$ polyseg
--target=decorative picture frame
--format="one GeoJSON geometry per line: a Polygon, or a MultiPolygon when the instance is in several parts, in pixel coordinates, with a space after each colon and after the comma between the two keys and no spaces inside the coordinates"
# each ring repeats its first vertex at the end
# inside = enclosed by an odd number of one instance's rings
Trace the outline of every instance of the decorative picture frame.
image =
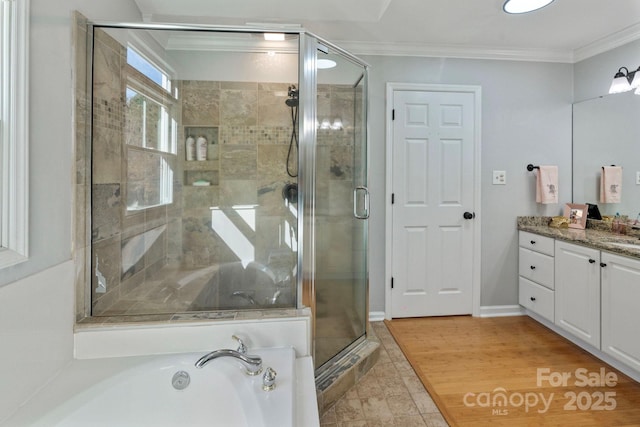
{"type": "Polygon", "coordinates": [[[569,222],[568,227],[570,228],[585,229],[587,220],[588,212],[588,206],[585,204],[580,204],[566,203],[564,211],[564,217],[568,218],[569,222]]]}

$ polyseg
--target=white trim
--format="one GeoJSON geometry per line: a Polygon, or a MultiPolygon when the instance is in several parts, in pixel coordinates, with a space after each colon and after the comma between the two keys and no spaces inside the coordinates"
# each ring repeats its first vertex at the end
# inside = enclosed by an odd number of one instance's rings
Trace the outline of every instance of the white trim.
{"type": "Polygon", "coordinates": [[[378,312],[370,312],[369,315],[369,322],[374,322],[381,321],[385,320],[385,313],[384,311],[380,311],[378,312]]]}
{"type": "Polygon", "coordinates": [[[11,23],[8,61],[2,61],[10,64],[10,69],[3,71],[3,80],[8,79],[7,85],[3,89],[8,91],[8,97],[3,109],[7,111],[7,115],[1,119],[9,124],[2,127],[2,140],[7,143],[0,145],[3,151],[1,157],[2,186],[0,190],[2,199],[1,226],[1,246],[6,249],[0,250],[0,269],[25,261],[28,256],[28,151],[28,83],[29,69],[28,65],[29,39],[29,0],[2,2],[3,13],[11,12],[11,23]]]}
{"type": "Polygon", "coordinates": [[[640,23],[624,29],[616,33],[610,35],[575,50],[573,64],[589,58],[616,48],[636,40],[640,39],[640,23]]]}
{"type": "Polygon", "coordinates": [[[481,46],[414,43],[382,42],[352,41],[335,41],[341,46],[357,55],[409,56],[446,58],[504,60],[561,63],[573,64],[616,48],[636,40],[640,39],[640,23],[639,23],[575,49],[561,49],[507,48],[495,46],[481,46]]]}
{"type": "Polygon", "coordinates": [[[335,41],[342,47],[357,55],[411,56],[425,57],[504,60],[563,63],[573,63],[574,54],[572,50],[560,49],[555,50],[549,49],[517,49],[507,49],[503,47],[481,46],[441,45],[433,45],[418,43],[376,42],[350,41],[335,41]]]}
{"type": "Polygon", "coordinates": [[[481,184],[481,123],[481,87],[473,85],[454,85],[432,84],[386,82],[386,120],[386,147],[385,236],[385,319],[391,319],[391,290],[390,285],[392,269],[392,208],[391,204],[393,164],[393,130],[392,123],[393,93],[400,90],[413,91],[465,92],[474,94],[474,118],[475,122],[474,139],[474,195],[473,207],[476,215],[475,219],[473,251],[472,294],[472,316],[481,316],[480,300],[481,294],[481,184]]]}
{"type": "Polygon", "coordinates": [[[503,305],[499,306],[480,306],[480,317],[496,317],[517,316],[521,316],[526,314],[525,310],[522,306],[518,305],[503,305]]]}

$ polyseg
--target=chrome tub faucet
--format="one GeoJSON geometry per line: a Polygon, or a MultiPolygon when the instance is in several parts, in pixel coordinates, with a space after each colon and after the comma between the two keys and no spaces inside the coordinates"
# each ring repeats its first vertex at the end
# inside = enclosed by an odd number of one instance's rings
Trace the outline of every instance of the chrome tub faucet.
{"type": "Polygon", "coordinates": [[[195,368],[201,368],[213,360],[223,357],[231,357],[237,359],[244,367],[247,374],[253,376],[260,374],[262,371],[262,358],[258,356],[254,356],[246,355],[247,349],[242,340],[234,334],[232,338],[239,342],[238,350],[226,349],[222,349],[213,351],[201,357],[195,364],[195,368]]]}

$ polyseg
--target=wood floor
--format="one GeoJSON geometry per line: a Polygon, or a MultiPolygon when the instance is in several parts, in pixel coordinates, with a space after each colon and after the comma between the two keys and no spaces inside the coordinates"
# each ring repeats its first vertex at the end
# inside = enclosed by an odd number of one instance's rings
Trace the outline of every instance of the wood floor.
{"type": "Polygon", "coordinates": [[[588,427],[640,426],[640,385],[593,356],[526,316],[493,318],[477,318],[462,316],[404,319],[396,319],[385,323],[450,426],[573,426],[588,427]]]}

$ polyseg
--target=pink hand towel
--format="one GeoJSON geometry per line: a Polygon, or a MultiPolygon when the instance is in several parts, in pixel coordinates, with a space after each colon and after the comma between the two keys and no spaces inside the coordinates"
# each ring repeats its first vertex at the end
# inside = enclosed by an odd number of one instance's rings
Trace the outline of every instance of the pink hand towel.
{"type": "Polygon", "coordinates": [[[622,183],[622,166],[603,166],[600,183],[600,203],[621,203],[622,183]]]}
{"type": "Polygon", "coordinates": [[[536,182],[536,203],[551,204],[558,203],[558,166],[539,166],[536,182]]]}

